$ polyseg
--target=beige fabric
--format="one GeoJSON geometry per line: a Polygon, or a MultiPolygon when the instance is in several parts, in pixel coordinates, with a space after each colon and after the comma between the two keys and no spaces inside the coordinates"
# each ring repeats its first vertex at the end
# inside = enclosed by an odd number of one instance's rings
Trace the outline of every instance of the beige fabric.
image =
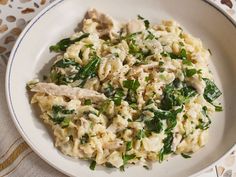
{"type": "Polygon", "coordinates": [[[0,158],[0,177],[6,176],[11,177],[61,177],[65,176],[50,166],[36,155],[23,140],[18,132],[15,127],[10,117],[7,106],[5,98],[5,94],[4,82],[6,66],[2,59],[0,57],[0,101],[0,158]]]}

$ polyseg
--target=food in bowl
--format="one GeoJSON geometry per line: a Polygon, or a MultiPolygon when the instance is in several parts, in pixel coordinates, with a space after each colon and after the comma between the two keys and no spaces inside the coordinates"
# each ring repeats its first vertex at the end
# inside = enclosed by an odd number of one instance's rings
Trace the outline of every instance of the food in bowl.
{"type": "Polygon", "coordinates": [[[140,164],[147,168],[155,161],[161,162],[173,155],[180,154],[186,158],[201,148],[207,143],[212,114],[216,111],[221,111],[222,107],[215,100],[222,94],[214,82],[213,77],[208,67],[208,61],[211,55],[210,51],[204,48],[200,40],[185,32],[176,21],[163,21],[159,24],[152,24],[140,15],[134,20],[124,23],[118,22],[95,9],[90,9],[82,22],[82,29],[68,38],[63,39],[50,47],[50,51],[58,53],[57,59],[52,66],[48,78],[43,82],[35,80],[29,82],[28,86],[34,94],[31,101],[32,104],[38,104],[42,113],[40,117],[52,128],[56,147],[64,154],[76,158],[91,160],[90,168],[94,169],[96,164],[123,169],[127,164],[140,164]]]}

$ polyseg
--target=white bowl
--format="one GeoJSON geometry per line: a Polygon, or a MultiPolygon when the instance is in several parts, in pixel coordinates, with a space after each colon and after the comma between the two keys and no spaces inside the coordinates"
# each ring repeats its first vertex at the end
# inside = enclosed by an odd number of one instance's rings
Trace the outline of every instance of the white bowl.
{"type": "Polygon", "coordinates": [[[221,157],[235,144],[236,140],[235,130],[236,130],[236,67],[236,25],[232,19],[208,2],[199,0],[138,0],[58,0],[44,10],[32,20],[21,34],[12,51],[8,65],[6,79],[6,92],[8,104],[13,120],[17,128],[25,140],[37,154],[51,165],[67,175],[89,177],[117,177],[121,176],[134,177],[154,176],[167,177],[173,176],[178,177],[188,176],[192,174],[196,173],[217,161],[221,157]],[[88,162],[82,160],[74,159],[65,156],[56,149],[53,144],[53,139],[48,130],[34,111],[29,102],[29,96],[26,89],[26,83],[33,78],[43,75],[42,72],[48,72],[48,66],[49,60],[54,54],[49,53],[49,47],[60,39],[68,36],[73,33],[74,29],[82,19],[86,11],[92,6],[110,15],[119,20],[125,21],[135,17],[139,14],[147,18],[154,23],[164,19],[175,19],[189,32],[202,40],[206,48],[210,48],[213,54],[211,68],[217,83],[223,92],[222,100],[224,111],[220,113],[215,114],[212,125],[210,129],[210,140],[207,146],[192,156],[192,158],[187,160],[179,156],[161,164],[155,163],[150,171],[138,166],[133,166],[129,168],[124,172],[98,167],[95,171],[91,171],[88,166],[88,162]]]}

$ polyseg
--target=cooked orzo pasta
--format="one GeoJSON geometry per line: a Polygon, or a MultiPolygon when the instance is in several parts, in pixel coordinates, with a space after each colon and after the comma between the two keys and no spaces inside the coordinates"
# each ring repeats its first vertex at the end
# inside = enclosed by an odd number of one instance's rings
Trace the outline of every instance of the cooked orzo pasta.
{"type": "Polygon", "coordinates": [[[222,94],[214,83],[208,64],[210,52],[202,47],[202,42],[184,31],[175,21],[162,21],[160,25],[153,24],[139,15],[137,19],[124,23],[120,23],[94,9],[88,11],[82,23],[82,29],[68,38],[60,40],[57,44],[50,47],[50,51],[58,53],[57,59],[52,66],[47,81],[41,82],[34,80],[28,83],[30,90],[35,93],[31,102],[38,104],[42,112],[41,117],[45,123],[51,126],[55,139],[55,146],[64,154],[72,157],[91,160],[90,168],[94,169],[96,164],[123,169],[126,164],[140,164],[146,167],[153,161],[162,161],[174,154],[179,154],[188,159],[189,154],[197,151],[206,144],[208,137],[208,129],[211,123],[210,114],[223,108],[216,106],[215,100],[222,94]]]}

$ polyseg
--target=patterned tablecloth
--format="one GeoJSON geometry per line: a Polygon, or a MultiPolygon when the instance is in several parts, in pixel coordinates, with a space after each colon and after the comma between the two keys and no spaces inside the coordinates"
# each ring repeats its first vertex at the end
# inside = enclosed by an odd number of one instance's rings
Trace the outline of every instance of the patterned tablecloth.
{"type": "MultiPolygon", "coordinates": [[[[54,0],[0,0],[0,84],[0,154],[0,176],[21,177],[56,177],[65,176],[50,166],[36,155],[23,140],[17,131],[10,117],[7,107],[5,99],[4,80],[7,61],[15,41],[23,29],[32,18],[45,7],[54,0]]],[[[214,167],[206,171],[198,177],[236,177],[236,148],[231,153],[231,154],[223,159],[214,167]]],[[[236,0],[210,0],[213,2],[236,20],[236,0]]]]}

